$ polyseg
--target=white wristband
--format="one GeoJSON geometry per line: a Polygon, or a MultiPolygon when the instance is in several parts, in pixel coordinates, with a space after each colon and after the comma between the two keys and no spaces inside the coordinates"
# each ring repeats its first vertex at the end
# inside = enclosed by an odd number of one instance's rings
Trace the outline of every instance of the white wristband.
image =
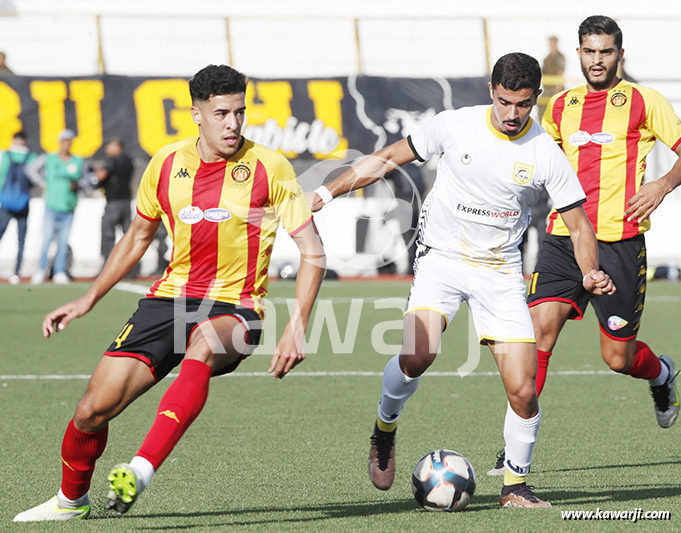
{"type": "Polygon", "coordinates": [[[589,275],[590,274],[586,274],[583,278],[582,283],[583,285],[586,282],[587,278],[589,275]]]}
{"type": "Polygon", "coordinates": [[[331,192],[329,191],[327,187],[322,185],[314,191],[317,195],[319,195],[321,199],[325,205],[331,202],[334,198],[331,192]]]}

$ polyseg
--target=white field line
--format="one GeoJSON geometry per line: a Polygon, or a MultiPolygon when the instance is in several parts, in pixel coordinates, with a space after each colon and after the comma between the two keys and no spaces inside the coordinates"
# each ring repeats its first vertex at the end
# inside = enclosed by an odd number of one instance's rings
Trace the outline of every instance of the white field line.
{"type": "MultiPolygon", "coordinates": [[[[299,372],[295,371],[288,374],[288,377],[380,377],[384,374],[381,372],[361,371],[299,372]]],[[[0,375],[0,381],[21,380],[86,380],[90,379],[91,375],[81,374],[73,375],[0,375]]],[[[607,370],[585,370],[581,371],[575,370],[567,371],[549,371],[548,375],[559,376],[610,375],[618,375],[617,373],[607,370]]],[[[271,377],[272,375],[267,372],[237,372],[220,377],[230,378],[249,377],[271,377]]],[[[426,372],[423,377],[460,377],[459,372],[426,372]]],[[[490,377],[499,376],[499,372],[493,371],[491,372],[472,372],[465,377],[490,377]]],[[[178,374],[169,374],[169,377],[177,377],[178,374]]]]}

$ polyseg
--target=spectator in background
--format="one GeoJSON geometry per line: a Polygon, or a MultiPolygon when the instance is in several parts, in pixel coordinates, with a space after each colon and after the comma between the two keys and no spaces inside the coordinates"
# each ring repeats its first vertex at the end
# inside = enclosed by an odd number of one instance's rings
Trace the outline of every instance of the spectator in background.
{"type": "Polygon", "coordinates": [[[95,179],[94,186],[103,188],[106,196],[106,204],[101,225],[101,253],[105,262],[116,242],[116,229],[120,228],[123,234],[127,231],[131,221],[131,202],[132,198],[130,186],[134,168],[132,160],[124,151],[123,146],[119,138],[113,136],[104,147],[108,160],[105,165],[94,167],[95,179]]]}
{"type": "Polygon", "coordinates": [[[57,251],[54,262],[53,277],[53,282],[57,284],[68,284],[71,280],[67,272],[68,244],[68,239],[78,198],[77,193],[77,184],[83,175],[84,165],[83,159],[70,153],[72,142],[75,136],[74,131],[65,128],[59,135],[60,148],[58,152],[40,156],[32,163],[26,167],[26,172],[33,181],[40,183],[44,182],[46,187],[45,200],[44,237],[38,271],[32,277],[31,284],[41,284],[45,280],[48,262],[48,251],[53,238],[57,233],[57,251]]]}
{"type": "Polygon", "coordinates": [[[14,74],[12,70],[6,65],[6,55],[4,52],[0,52],[0,76],[3,75],[12,75],[14,74]]]}
{"type": "Polygon", "coordinates": [[[14,135],[12,144],[0,159],[0,203],[0,239],[2,239],[8,225],[12,218],[16,219],[18,231],[18,248],[16,264],[13,275],[9,278],[10,284],[18,284],[20,280],[20,270],[23,256],[29,210],[30,189],[31,183],[24,170],[25,165],[29,164],[37,158],[37,154],[29,150],[25,133],[21,131],[14,135]],[[16,203],[9,202],[9,197],[5,196],[6,188],[14,188],[16,203]],[[11,173],[9,168],[14,168],[11,173]]]}
{"type": "Polygon", "coordinates": [[[546,107],[546,103],[551,97],[564,89],[564,83],[563,79],[565,67],[565,58],[558,48],[558,38],[552,35],[548,40],[550,51],[543,61],[542,68],[544,92],[540,101],[543,102],[538,105],[539,121],[543,117],[546,107]]]}

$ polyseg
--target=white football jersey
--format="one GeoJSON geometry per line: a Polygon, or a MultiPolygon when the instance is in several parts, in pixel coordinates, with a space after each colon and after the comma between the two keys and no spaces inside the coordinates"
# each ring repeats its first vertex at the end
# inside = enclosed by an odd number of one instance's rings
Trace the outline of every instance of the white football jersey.
{"type": "Polygon", "coordinates": [[[531,120],[518,135],[511,137],[499,133],[491,123],[492,106],[475,106],[452,111],[442,111],[408,139],[417,159],[424,161],[435,155],[440,155],[435,184],[424,202],[421,213],[419,240],[421,244],[460,258],[469,264],[493,268],[506,272],[521,272],[521,254],[518,247],[530,222],[530,207],[536,203],[540,190],[545,187],[550,196],[554,207],[559,211],[580,205],[586,198],[579,181],[567,158],[555,142],[538,123],[531,120]]]}

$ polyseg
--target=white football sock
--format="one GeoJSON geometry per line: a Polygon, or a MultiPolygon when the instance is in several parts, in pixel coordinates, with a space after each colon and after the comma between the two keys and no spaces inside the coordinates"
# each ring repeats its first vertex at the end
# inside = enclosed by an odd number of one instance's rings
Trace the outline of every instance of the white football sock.
{"type": "Polygon", "coordinates": [[[137,480],[139,485],[137,488],[138,490],[138,494],[142,492],[149,484],[155,473],[155,470],[151,463],[146,459],[136,455],[130,462],[129,464],[138,478],[137,480]]]}
{"type": "Polygon", "coordinates": [[[70,499],[66,497],[60,488],[57,496],[60,509],[75,509],[89,503],[89,498],[88,493],[75,500],[70,499]]]}
{"type": "Polygon", "coordinates": [[[533,450],[540,423],[541,415],[541,408],[535,417],[528,419],[524,419],[515,413],[509,403],[507,409],[504,427],[505,449],[505,467],[512,473],[517,476],[524,476],[529,472],[533,450]]]}
{"type": "Polygon", "coordinates": [[[397,421],[408,398],[417,390],[420,380],[420,376],[415,378],[410,378],[403,373],[399,365],[399,354],[388,362],[385,368],[383,377],[382,394],[378,409],[378,416],[383,422],[390,423],[397,421]]]}
{"type": "Polygon", "coordinates": [[[656,378],[649,381],[650,386],[657,387],[665,384],[669,376],[669,369],[667,365],[660,359],[661,368],[660,375],[656,378]]]}

